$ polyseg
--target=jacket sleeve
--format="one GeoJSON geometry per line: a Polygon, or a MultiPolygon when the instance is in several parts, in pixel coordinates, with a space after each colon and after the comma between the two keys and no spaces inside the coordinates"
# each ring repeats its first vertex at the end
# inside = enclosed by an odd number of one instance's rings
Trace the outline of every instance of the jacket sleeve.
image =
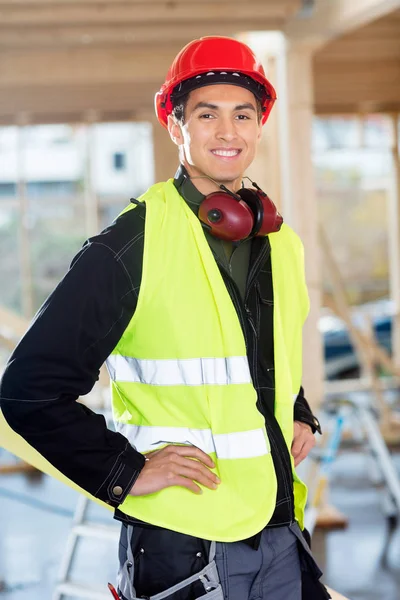
{"type": "Polygon", "coordinates": [[[314,416],[308,403],[304,396],[304,390],[301,386],[299,392],[294,405],[294,420],[309,424],[314,434],[317,430],[321,435],[322,433],[321,427],[318,419],[314,416]]]}
{"type": "Polygon", "coordinates": [[[140,473],[145,461],[144,457],[131,446],[125,437],[108,429],[104,417],[76,401],[91,390],[99,376],[99,369],[116,345],[130,320],[135,309],[137,300],[135,288],[122,258],[99,236],[86,244],[74,260],[67,274],[39,311],[29,329],[13,353],[5,370],[0,387],[0,399],[2,411],[9,425],[61,472],[92,495],[116,507],[123,501],[140,473]]]}

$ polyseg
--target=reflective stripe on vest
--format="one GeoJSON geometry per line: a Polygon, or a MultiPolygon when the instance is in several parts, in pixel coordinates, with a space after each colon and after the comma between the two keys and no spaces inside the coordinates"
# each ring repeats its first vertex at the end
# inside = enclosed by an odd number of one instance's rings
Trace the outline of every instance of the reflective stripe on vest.
{"type": "Polygon", "coordinates": [[[189,386],[212,385],[250,384],[251,380],[247,356],[236,356],[225,358],[202,358],[178,359],[168,359],[160,360],[140,359],[119,355],[111,355],[106,362],[112,381],[148,384],[146,385],[173,386],[184,385],[189,386]]]}
{"type": "Polygon", "coordinates": [[[213,434],[210,429],[198,429],[178,427],[139,426],[116,422],[115,426],[118,432],[124,435],[139,452],[154,450],[166,444],[183,444],[195,446],[209,454],[215,453],[218,459],[228,459],[251,458],[265,455],[270,452],[264,430],[260,429],[224,434],[213,434]]]}

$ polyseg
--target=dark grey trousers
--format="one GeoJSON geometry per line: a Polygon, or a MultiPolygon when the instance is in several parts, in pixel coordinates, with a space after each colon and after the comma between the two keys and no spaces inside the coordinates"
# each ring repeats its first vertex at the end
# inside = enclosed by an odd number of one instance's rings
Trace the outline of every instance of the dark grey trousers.
{"type": "Polygon", "coordinates": [[[301,600],[301,573],[297,538],[292,529],[288,527],[281,527],[277,528],[268,528],[263,531],[259,549],[255,551],[247,545],[241,542],[231,543],[217,543],[215,559],[225,600],[301,600]]]}
{"type": "Polygon", "coordinates": [[[255,550],[243,542],[223,543],[213,543],[205,555],[200,540],[172,532],[152,530],[134,526],[123,526],[121,531],[120,550],[120,567],[118,577],[118,590],[122,600],[135,600],[139,598],[147,598],[151,600],[193,600],[199,598],[206,600],[301,600],[302,596],[301,572],[298,541],[305,544],[297,523],[288,527],[270,528],[263,531],[259,549],[255,550]],[[157,585],[158,591],[150,591],[157,585]],[[136,585],[143,590],[137,592],[136,585]]]}

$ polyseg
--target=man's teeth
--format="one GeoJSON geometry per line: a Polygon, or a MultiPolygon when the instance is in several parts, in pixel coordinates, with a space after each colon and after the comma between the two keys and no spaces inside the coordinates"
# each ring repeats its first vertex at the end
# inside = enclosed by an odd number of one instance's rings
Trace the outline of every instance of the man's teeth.
{"type": "Polygon", "coordinates": [[[238,154],[239,154],[239,150],[226,151],[222,150],[213,150],[212,152],[217,155],[226,157],[230,157],[235,156],[238,154]]]}

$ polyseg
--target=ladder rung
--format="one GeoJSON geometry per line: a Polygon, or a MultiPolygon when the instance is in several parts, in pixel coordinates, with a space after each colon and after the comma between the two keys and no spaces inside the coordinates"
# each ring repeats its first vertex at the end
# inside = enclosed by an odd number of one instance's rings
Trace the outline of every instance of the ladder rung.
{"type": "Polygon", "coordinates": [[[95,524],[82,524],[73,526],[72,531],[76,536],[89,537],[103,539],[116,540],[118,541],[120,532],[118,528],[111,526],[95,524]]]}

